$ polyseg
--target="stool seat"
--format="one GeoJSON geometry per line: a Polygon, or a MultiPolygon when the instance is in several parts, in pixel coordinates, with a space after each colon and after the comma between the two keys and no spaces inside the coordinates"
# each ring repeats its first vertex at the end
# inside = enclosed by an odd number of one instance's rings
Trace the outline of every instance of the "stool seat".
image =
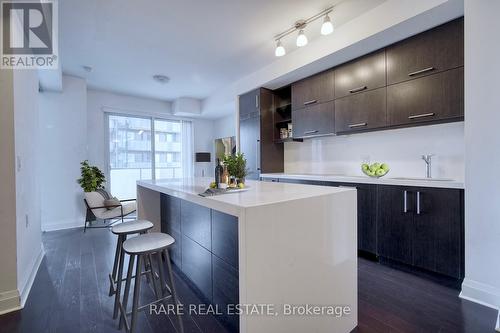
{"type": "Polygon", "coordinates": [[[131,254],[141,254],[159,251],[166,248],[175,242],[174,238],[167,234],[163,233],[149,233],[147,234],[139,235],[133,238],[126,240],[123,244],[123,249],[126,253],[131,254]]]}
{"type": "Polygon", "coordinates": [[[131,234],[140,233],[147,230],[151,229],[154,226],[152,222],[145,220],[133,220],[135,221],[126,222],[113,226],[111,230],[113,234],[119,235],[124,234],[131,234]]]}

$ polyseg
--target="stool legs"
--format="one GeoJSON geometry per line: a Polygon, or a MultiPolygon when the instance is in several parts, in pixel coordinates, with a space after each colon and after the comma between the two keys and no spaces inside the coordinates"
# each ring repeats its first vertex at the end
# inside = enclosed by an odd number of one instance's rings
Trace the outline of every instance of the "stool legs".
{"type": "MultiPolygon", "coordinates": [[[[116,277],[115,275],[116,287],[116,292],[114,304],[113,319],[116,319],[118,314],[118,308],[120,299],[122,282],[123,272],[124,258],[124,254],[123,250],[120,250],[119,255],[118,275],[116,277]]],[[[120,235],[118,239],[118,243],[121,245],[124,241],[125,235],[120,235]]]]}
{"type": "Polygon", "coordinates": [[[109,296],[112,296],[116,291],[116,285],[118,280],[117,275],[118,265],[120,257],[124,254],[121,253],[123,252],[122,247],[123,243],[126,239],[126,235],[119,235],[118,237],[117,244],[114,261],[112,273],[110,276],[110,287],[109,296]]]}
{"type": "MultiPolygon", "coordinates": [[[[170,284],[170,288],[173,299],[173,301],[176,306],[180,303],[178,299],[174,283],[173,274],[168,249],[166,249],[163,251],[165,254],[168,269],[170,284]]],[[[183,324],[181,316],[178,312],[177,315],[179,323],[179,332],[183,333],[184,332],[183,328],[183,324]]],[[[159,256],[159,260],[160,260],[159,264],[162,265],[161,258],[161,256],[159,256]]]]}
{"type": "MultiPolygon", "coordinates": [[[[121,314],[119,324],[119,328],[121,331],[121,327],[122,329],[124,321],[126,324],[126,319],[128,300],[133,271],[134,265],[135,255],[130,255],[125,288],[123,299],[123,302],[121,306],[121,314]]],[[[126,331],[130,328],[126,327],[126,331]]]]}
{"type": "Polygon", "coordinates": [[[137,318],[138,306],[140,291],[141,280],[140,282],[141,272],[142,257],[140,254],[137,259],[135,284],[134,287],[134,293],[133,297],[132,314],[130,332],[134,332],[136,324],[137,318]]]}

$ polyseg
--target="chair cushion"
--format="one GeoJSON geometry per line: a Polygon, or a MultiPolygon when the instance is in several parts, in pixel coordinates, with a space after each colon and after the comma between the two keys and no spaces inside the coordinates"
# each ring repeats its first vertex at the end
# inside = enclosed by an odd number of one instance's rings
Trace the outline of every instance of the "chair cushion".
{"type": "Polygon", "coordinates": [[[98,218],[102,218],[101,216],[104,212],[108,211],[106,208],[92,209],[92,207],[100,207],[105,206],[104,203],[105,198],[104,198],[102,194],[96,191],[94,192],[85,192],[84,195],[85,199],[93,214],[98,218]]]}
{"type": "MultiPolygon", "coordinates": [[[[107,219],[119,217],[121,216],[121,207],[116,207],[114,208],[109,210],[105,209],[104,210],[99,216],[94,213],[97,217],[103,219],[107,219]]],[[[125,203],[122,205],[123,209],[123,215],[127,215],[135,211],[136,209],[136,202],[127,202],[129,203],[125,203]]]]}
{"type": "Polygon", "coordinates": [[[112,207],[107,207],[108,210],[110,210],[115,208],[117,208],[112,206],[117,206],[121,204],[119,200],[115,197],[107,199],[104,200],[104,205],[106,206],[110,206],[112,207]]]}
{"type": "Polygon", "coordinates": [[[150,229],[154,226],[152,222],[145,220],[133,220],[135,221],[126,222],[117,224],[113,226],[111,230],[113,234],[126,234],[139,233],[150,229]]]}

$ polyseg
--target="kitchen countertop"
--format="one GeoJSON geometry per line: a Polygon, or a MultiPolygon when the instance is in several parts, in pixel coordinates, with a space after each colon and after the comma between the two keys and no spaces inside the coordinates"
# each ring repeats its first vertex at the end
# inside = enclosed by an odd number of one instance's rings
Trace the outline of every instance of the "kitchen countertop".
{"type": "Polygon", "coordinates": [[[280,183],[275,183],[247,180],[248,191],[226,194],[208,197],[202,197],[198,194],[205,191],[208,187],[212,180],[211,178],[185,178],[183,179],[145,180],[137,181],[137,185],[143,187],[186,200],[214,209],[219,210],[234,215],[239,215],[240,210],[246,208],[273,204],[316,197],[338,193],[352,189],[329,187],[314,187],[303,185],[280,183]]]}
{"type": "Polygon", "coordinates": [[[459,181],[453,180],[441,179],[437,178],[433,180],[428,180],[424,178],[402,177],[396,177],[392,178],[388,177],[376,178],[371,178],[367,176],[355,176],[331,174],[307,174],[285,173],[266,173],[261,174],[261,178],[269,178],[307,180],[331,182],[350,183],[376,184],[383,185],[388,185],[411,186],[422,187],[445,188],[464,189],[464,183],[459,181]]]}

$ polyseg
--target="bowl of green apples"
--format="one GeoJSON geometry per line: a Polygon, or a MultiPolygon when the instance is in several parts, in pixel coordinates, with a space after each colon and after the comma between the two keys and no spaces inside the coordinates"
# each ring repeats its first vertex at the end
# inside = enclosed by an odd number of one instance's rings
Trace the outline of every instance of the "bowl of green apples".
{"type": "Polygon", "coordinates": [[[364,174],[370,177],[377,178],[383,177],[384,176],[390,171],[389,167],[386,163],[381,163],[377,162],[370,164],[364,163],[360,166],[364,174]]]}

